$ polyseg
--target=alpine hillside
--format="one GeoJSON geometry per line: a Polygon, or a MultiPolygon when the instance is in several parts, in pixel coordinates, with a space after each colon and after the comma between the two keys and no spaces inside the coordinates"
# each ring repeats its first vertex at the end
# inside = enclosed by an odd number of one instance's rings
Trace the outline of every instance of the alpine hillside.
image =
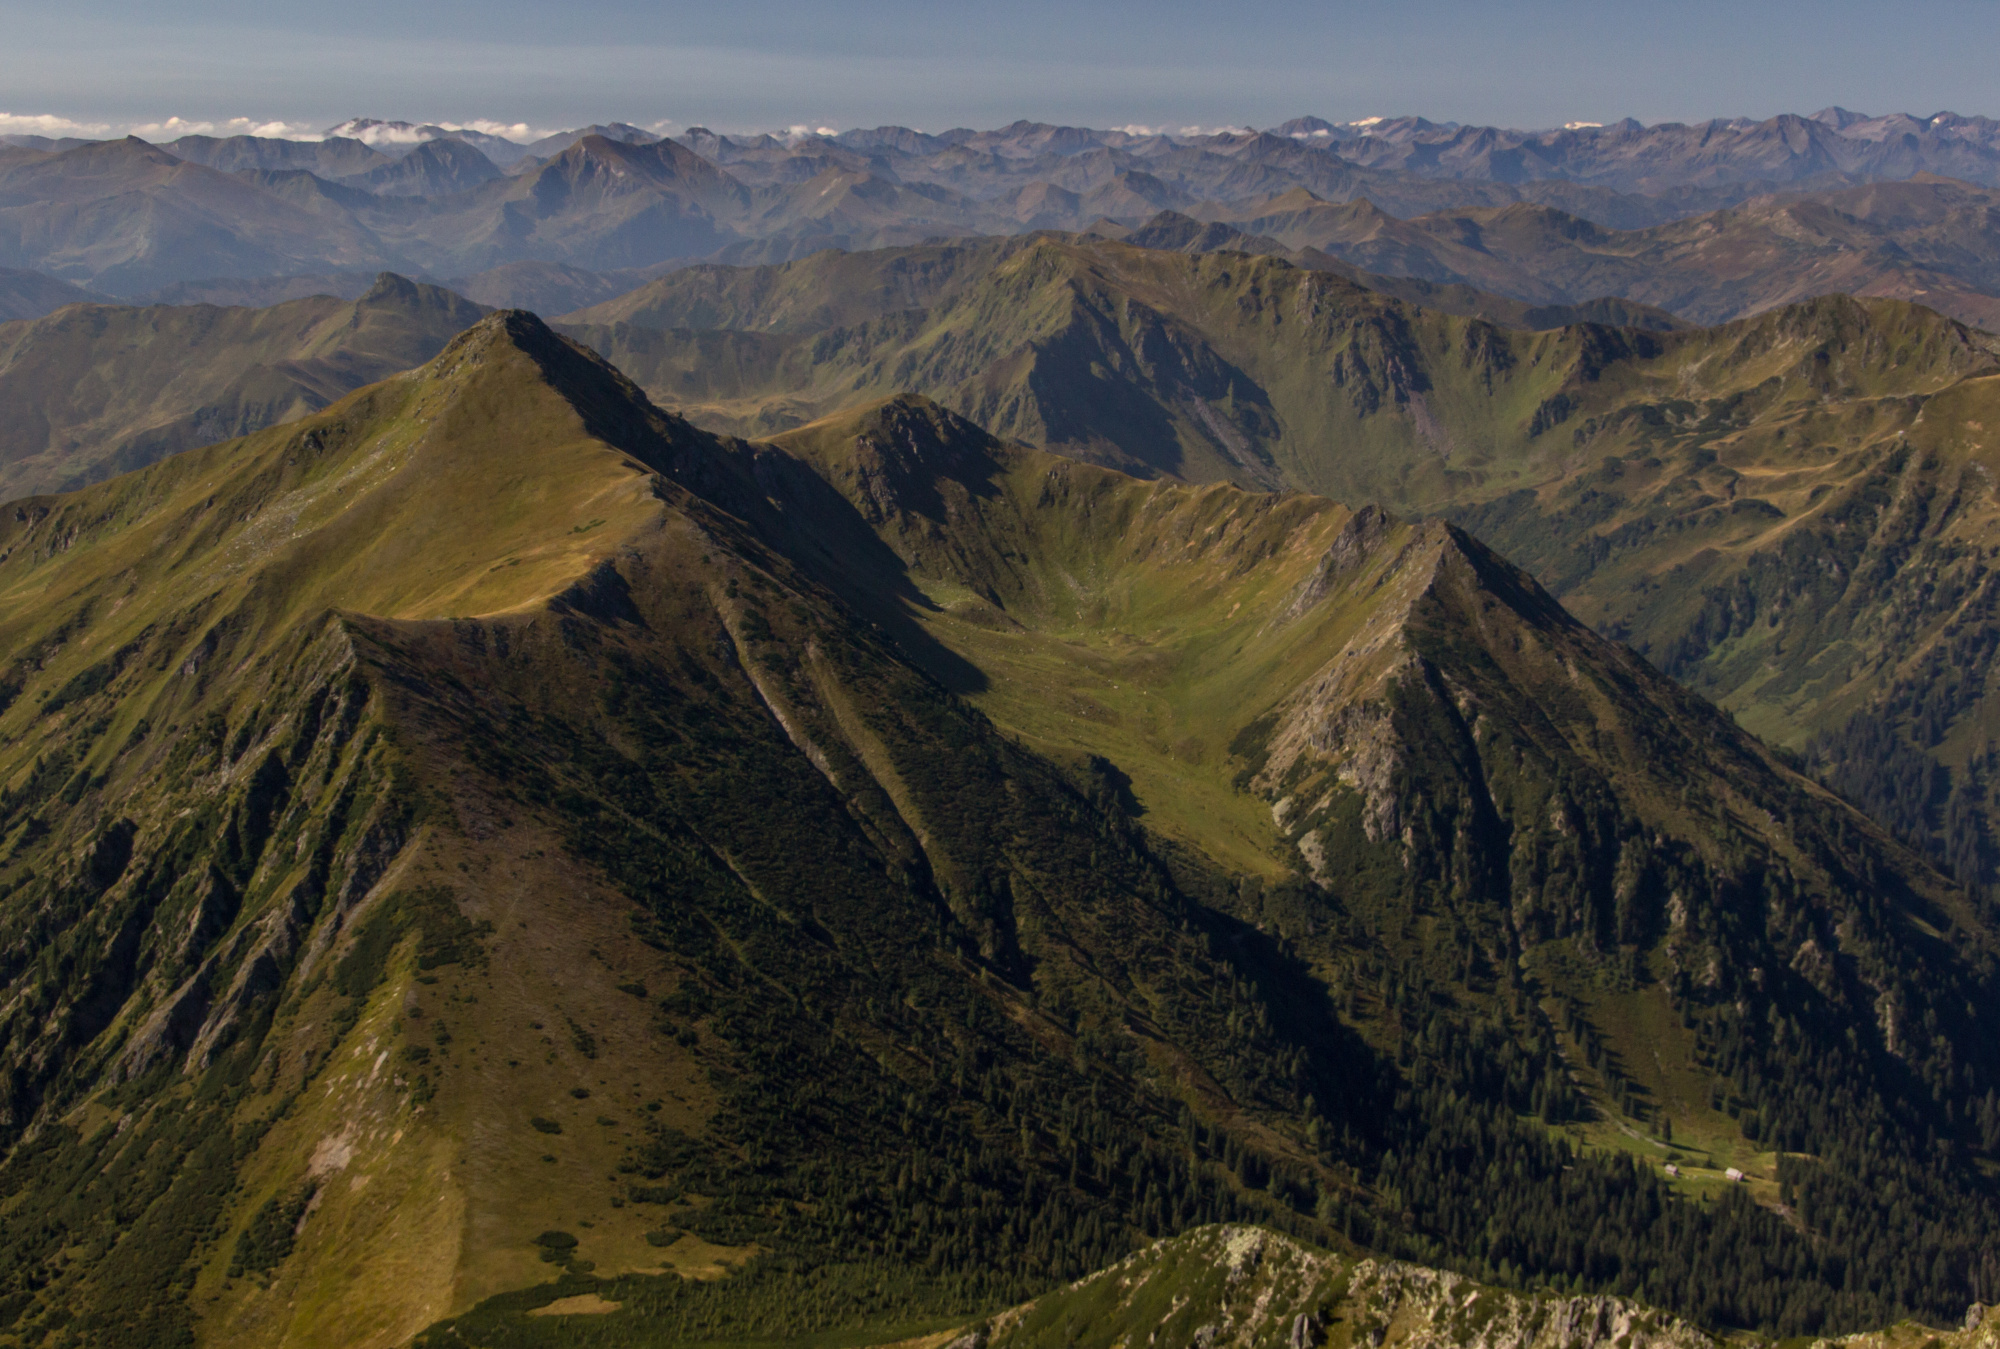
{"type": "Polygon", "coordinates": [[[760,445],[699,432],[586,350],[511,310],[485,317],[428,363],[303,417],[63,495],[12,501],[0,526],[0,986],[5,989],[1,1330],[25,1343],[402,1344],[442,1317],[486,1316],[495,1343],[618,1342],[943,1330],[1099,1268],[1150,1236],[1243,1219],[1513,1284],[1635,1296],[1708,1325],[1798,1334],[1952,1315],[1996,1274],[1986,1165],[2000,1148],[1992,930],[1967,896],[1870,822],[1453,526],[1304,495],[1145,479],[1004,443],[921,397],[854,407],[760,445]],[[646,1314],[581,1321],[530,1312],[618,1292],[646,1314]]]}

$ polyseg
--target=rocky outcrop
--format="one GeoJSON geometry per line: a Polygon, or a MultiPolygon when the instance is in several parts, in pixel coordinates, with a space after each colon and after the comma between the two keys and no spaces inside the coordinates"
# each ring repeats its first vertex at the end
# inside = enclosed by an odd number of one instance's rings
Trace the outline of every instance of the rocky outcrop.
{"type": "Polygon", "coordinates": [[[1491,1288],[1452,1273],[1392,1261],[1360,1260],[1314,1249],[1259,1227],[1210,1227],[1157,1243],[1107,1270],[980,1327],[994,1349],[1035,1349],[1073,1331],[1090,1308],[1089,1341],[1167,1349],[1265,1349],[1276,1344],[1292,1349],[1518,1349],[1715,1349],[1717,1339],[1685,1321],[1622,1299],[1602,1296],[1557,1297],[1491,1288]]]}
{"type": "MultiPolygon", "coordinates": [[[[1104,1271],[963,1331],[947,1349],[1094,1349],[1121,1345],[1154,1349],[1719,1349],[1724,1340],[1677,1317],[1613,1296],[1555,1296],[1495,1288],[1443,1270],[1321,1251],[1264,1229],[1217,1225],[1158,1242],[1104,1271]]],[[[1813,1342],[1812,1349],[1891,1349],[1920,1341],[1935,1349],[2000,1349],[2000,1324],[1974,1303],[1959,1331],[1940,1332],[1910,1325],[1813,1342]]],[[[1755,1337],[1730,1337],[1746,1346],[1764,1344],[1755,1337]]]]}

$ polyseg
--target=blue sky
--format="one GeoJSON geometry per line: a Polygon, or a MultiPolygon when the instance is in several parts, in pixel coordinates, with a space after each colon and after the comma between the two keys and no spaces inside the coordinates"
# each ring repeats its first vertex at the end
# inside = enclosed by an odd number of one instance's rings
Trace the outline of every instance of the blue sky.
{"type": "Polygon", "coordinates": [[[1633,115],[1647,122],[1815,110],[1833,102],[1867,111],[2000,113],[1990,68],[2000,48],[2000,0],[1949,0],[1917,6],[1783,0],[1481,4],[1444,0],[1269,0],[1248,4],[1050,0],[965,5],[856,0],[841,4],[740,0],[694,5],[615,0],[438,2],[185,0],[176,5],[88,0],[66,6],[0,2],[0,130],[156,127],[169,117],[216,123],[238,118],[316,128],[352,115],[558,128],[605,120],[742,130],[802,125],[996,126],[1019,117],[1102,126],[1268,125],[1307,111],[1337,119],[1418,113],[1438,119],[1532,127],[1633,115]]]}

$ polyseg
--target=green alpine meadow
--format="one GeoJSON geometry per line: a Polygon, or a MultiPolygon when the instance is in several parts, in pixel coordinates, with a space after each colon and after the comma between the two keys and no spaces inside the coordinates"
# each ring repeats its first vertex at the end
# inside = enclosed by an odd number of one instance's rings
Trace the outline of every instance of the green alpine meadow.
{"type": "MultiPolygon", "coordinates": [[[[2000,381],[2000,121],[1828,109],[1812,116],[1509,127],[1358,114],[1270,125],[726,130],[664,122],[134,121],[0,113],[0,1349],[2000,1349],[2000,381]]],[[[440,89],[542,22],[504,3],[484,55],[437,59],[440,89]]]]}

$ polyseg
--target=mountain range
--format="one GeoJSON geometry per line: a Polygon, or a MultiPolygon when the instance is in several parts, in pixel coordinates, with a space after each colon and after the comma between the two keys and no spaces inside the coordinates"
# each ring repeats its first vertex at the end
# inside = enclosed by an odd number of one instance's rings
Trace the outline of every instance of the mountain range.
{"type": "Polygon", "coordinates": [[[1941,112],[1923,118],[1901,113],[1874,117],[1831,106],[1809,117],[1791,114],[1760,120],[1738,118],[1645,126],[1630,117],[1609,125],[1578,124],[1561,130],[1527,131],[1433,123],[1419,117],[1381,118],[1342,125],[1309,116],[1276,127],[1274,134],[1327,145],[1343,158],[1372,169],[1401,169],[1438,177],[1516,181],[1559,179],[1614,186],[1618,191],[1648,194],[1745,182],[1788,183],[1837,173],[1890,181],[1928,172],[1999,186],[1994,171],[2000,149],[2000,121],[1941,112]]]}
{"type": "Polygon", "coordinates": [[[98,297],[83,289],[36,272],[0,268],[0,322],[38,317],[69,304],[88,302],[98,297]]]}
{"type": "Polygon", "coordinates": [[[1994,1349],[2000,1283],[2000,734],[1985,695],[2000,637],[1993,170],[2000,124],[1862,115],[1518,132],[1383,119],[1180,136],[1048,126],[749,137],[600,124],[525,144],[475,129],[353,118],[318,138],[0,144],[0,451],[0,1343],[51,1346],[696,1345],[809,1349],[1467,1349],[1994,1349]]]}
{"type": "Polygon", "coordinates": [[[1470,285],[1542,306],[1623,297],[1709,323],[1830,289],[1924,297],[1967,321],[1992,321],[1991,190],[2000,184],[2000,141],[1985,118],[1858,118],[1832,109],[1816,118],[1521,133],[1399,119],[1355,127],[1302,118],[1275,131],[1173,136],[1019,123],[994,131],[928,135],[897,127],[827,135],[727,136],[694,127],[671,140],[623,123],[577,129],[524,146],[484,133],[356,119],[319,140],[191,136],[161,145],[0,137],[0,263],[131,299],[179,286],[388,270],[440,280],[528,262],[609,274],[705,259],[778,263],[829,247],[862,249],[1037,230],[1133,229],[1167,209],[1295,248],[1315,248],[1374,272],[1470,285]]]}

